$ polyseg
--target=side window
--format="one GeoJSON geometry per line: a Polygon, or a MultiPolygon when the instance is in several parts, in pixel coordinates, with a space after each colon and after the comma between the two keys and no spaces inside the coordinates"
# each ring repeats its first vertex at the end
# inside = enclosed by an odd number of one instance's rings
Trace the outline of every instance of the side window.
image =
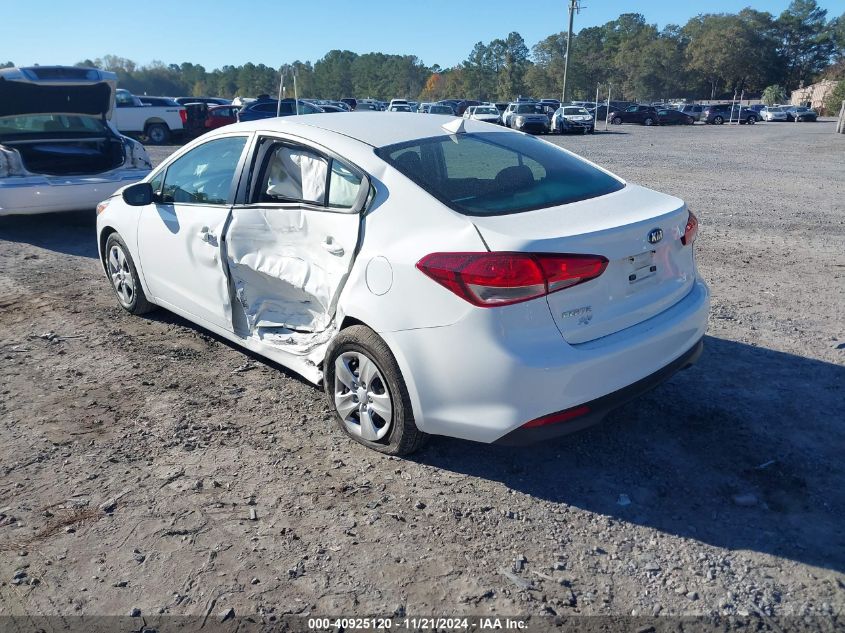
{"type": "Polygon", "coordinates": [[[240,158],[247,140],[244,135],[213,140],[198,146],[169,165],[165,174],[161,197],[163,203],[216,204],[226,204],[240,158]]]}
{"type": "Polygon", "coordinates": [[[131,94],[126,92],[116,91],[115,99],[116,107],[130,107],[134,105],[134,103],[131,94]]]}
{"type": "Polygon", "coordinates": [[[354,173],[346,166],[342,163],[336,160],[332,160],[329,184],[328,204],[330,207],[343,208],[350,208],[354,205],[360,190],[362,183],[362,179],[354,173]]]}
{"type": "Polygon", "coordinates": [[[328,170],[328,160],[311,150],[297,145],[270,141],[266,141],[258,155],[263,155],[260,173],[253,196],[253,201],[258,202],[282,203],[287,202],[303,202],[320,205],[325,205],[328,170]]]}

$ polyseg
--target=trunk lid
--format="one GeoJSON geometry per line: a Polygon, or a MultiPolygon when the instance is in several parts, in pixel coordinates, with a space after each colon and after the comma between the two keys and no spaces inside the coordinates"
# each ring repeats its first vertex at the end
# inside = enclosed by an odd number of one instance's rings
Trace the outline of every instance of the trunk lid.
{"type": "Polygon", "coordinates": [[[10,68],[0,70],[0,117],[42,114],[64,114],[93,116],[110,119],[113,109],[117,77],[114,73],[88,68],[42,66],[29,68],[10,68]]]}
{"type": "Polygon", "coordinates": [[[681,243],[688,217],[686,205],[679,199],[630,184],[623,189],[601,197],[565,205],[516,214],[473,218],[474,223],[491,251],[513,251],[539,253],[564,253],[601,255],[609,260],[606,270],[596,279],[550,294],[546,298],[551,313],[564,339],[571,344],[583,343],[635,325],[671,307],[689,292],[694,282],[695,268],[692,248],[681,243]],[[649,241],[649,234],[659,228],[663,237],[654,244],[649,241]]]}

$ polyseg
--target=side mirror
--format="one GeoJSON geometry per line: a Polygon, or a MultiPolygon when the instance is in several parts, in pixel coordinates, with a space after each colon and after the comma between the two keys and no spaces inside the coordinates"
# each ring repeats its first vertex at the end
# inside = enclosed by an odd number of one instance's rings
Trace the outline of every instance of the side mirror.
{"type": "Polygon", "coordinates": [[[151,204],[154,198],[153,190],[151,184],[146,182],[142,182],[130,186],[124,189],[122,193],[123,200],[130,206],[145,206],[151,204]]]}

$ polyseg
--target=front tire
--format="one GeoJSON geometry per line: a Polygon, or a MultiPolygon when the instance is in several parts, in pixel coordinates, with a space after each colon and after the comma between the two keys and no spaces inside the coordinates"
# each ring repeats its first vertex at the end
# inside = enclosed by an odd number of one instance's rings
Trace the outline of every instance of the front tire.
{"type": "Polygon", "coordinates": [[[655,123],[654,122],[652,118],[646,118],[645,120],[644,118],[643,124],[646,126],[651,126],[655,123]]]}
{"type": "Polygon", "coordinates": [[[336,413],[337,424],[346,435],[367,447],[388,455],[406,455],[418,450],[429,436],[418,429],[415,423],[409,395],[396,360],[386,343],[371,329],[362,325],[355,325],[339,332],[325,360],[324,386],[331,405],[336,413]]]}
{"type": "Polygon", "coordinates": [[[611,122],[611,123],[615,125],[619,125],[623,122],[622,121],[621,117],[614,117],[611,122]]]}
{"type": "Polygon", "coordinates": [[[107,239],[105,249],[105,264],[111,284],[119,303],[123,309],[134,315],[141,315],[153,310],[157,307],[148,301],[143,290],[136,268],[126,245],[118,233],[114,232],[107,239]]]}
{"type": "Polygon", "coordinates": [[[721,125],[725,122],[724,121],[723,117],[719,116],[717,116],[713,119],[713,123],[720,125],[721,125]]]}
{"type": "Polygon", "coordinates": [[[747,122],[749,125],[753,125],[757,122],[757,118],[754,116],[749,116],[747,120],[747,122]]]}

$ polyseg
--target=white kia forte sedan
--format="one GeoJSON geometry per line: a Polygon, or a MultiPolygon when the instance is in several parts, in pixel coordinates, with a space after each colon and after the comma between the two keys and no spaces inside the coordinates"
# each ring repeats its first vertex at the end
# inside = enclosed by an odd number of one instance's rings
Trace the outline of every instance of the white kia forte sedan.
{"type": "Polygon", "coordinates": [[[510,444],[532,442],[581,429],[695,361],[701,352],[710,294],[697,273],[693,248],[698,221],[681,200],[634,185],[544,140],[484,123],[442,116],[358,113],[286,117],[233,125],[195,140],[170,157],[142,182],[125,188],[99,205],[97,227],[101,260],[121,306],[136,315],[160,306],[325,386],[341,429],[366,446],[392,455],[412,452],[431,434],[510,444]]]}

